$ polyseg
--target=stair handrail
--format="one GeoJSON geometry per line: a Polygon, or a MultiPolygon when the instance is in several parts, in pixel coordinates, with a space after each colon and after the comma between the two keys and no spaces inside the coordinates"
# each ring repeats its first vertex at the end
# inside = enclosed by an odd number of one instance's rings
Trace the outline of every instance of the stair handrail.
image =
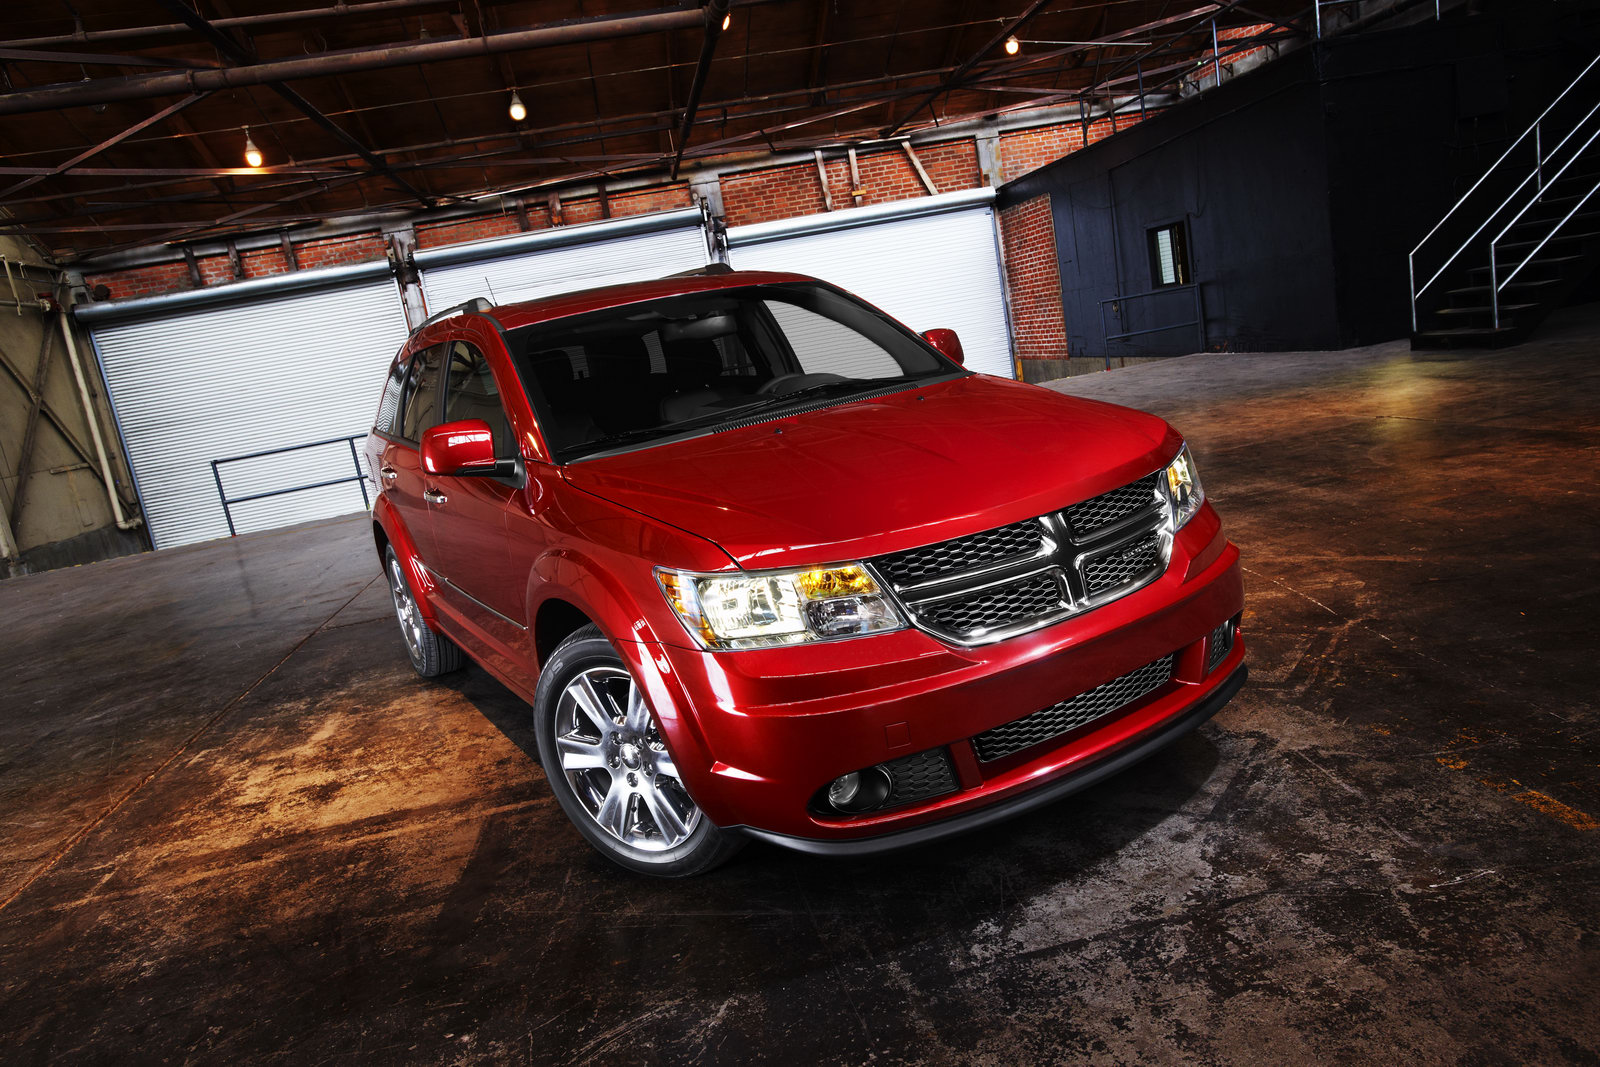
{"type": "Polygon", "coordinates": [[[1596,56],[1547,106],[1527,129],[1523,131],[1440,219],[1409,253],[1408,262],[1413,332],[1418,328],[1417,301],[1459,257],[1531,179],[1538,178],[1541,190],[1544,184],[1542,177],[1543,163],[1561,147],[1594,112],[1575,123],[1573,129],[1548,156],[1542,149],[1542,122],[1600,62],[1600,56],[1596,56]],[[1418,254],[1491,176],[1495,173],[1530,135],[1534,135],[1535,149],[1534,165],[1512,193],[1491,211],[1483,223],[1449,255],[1436,272],[1419,288],[1416,284],[1416,260],[1418,254]]]}
{"type": "MultiPolygon", "coordinates": [[[[1598,181],[1521,261],[1502,281],[1498,281],[1498,272],[1496,250],[1498,244],[1532,207],[1539,201],[1537,197],[1529,201],[1489,242],[1491,304],[1494,328],[1500,327],[1499,293],[1556,235],[1600,188],[1598,181]]],[[[1550,185],[1559,181],[1565,173],[1600,137],[1600,127],[1589,137],[1557,171],[1550,181],[1550,185]]],[[[1600,111],[1599,104],[1590,114],[1600,111]]],[[[1571,133],[1562,143],[1571,138],[1571,133]]]]}

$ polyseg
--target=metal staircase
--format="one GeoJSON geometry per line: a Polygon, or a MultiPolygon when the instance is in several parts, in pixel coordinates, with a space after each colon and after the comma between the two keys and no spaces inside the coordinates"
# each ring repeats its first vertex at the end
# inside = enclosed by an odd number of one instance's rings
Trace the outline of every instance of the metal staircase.
{"type": "Polygon", "coordinates": [[[1596,57],[1510,146],[1412,251],[1409,258],[1413,348],[1498,347],[1523,339],[1548,312],[1562,305],[1600,264],[1600,59],[1596,57]]]}

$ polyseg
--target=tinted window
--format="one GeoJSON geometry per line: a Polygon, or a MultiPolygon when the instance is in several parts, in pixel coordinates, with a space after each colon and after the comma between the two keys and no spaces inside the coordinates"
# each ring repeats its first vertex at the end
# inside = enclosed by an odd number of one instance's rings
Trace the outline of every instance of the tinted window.
{"type": "Polygon", "coordinates": [[[412,361],[412,369],[404,390],[402,422],[402,436],[417,442],[425,430],[439,422],[436,412],[440,369],[443,351],[442,346],[434,346],[416,355],[412,361]]]}
{"type": "Polygon", "coordinates": [[[897,323],[847,295],[820,285],[797,284],[733,288],[628,305],[509,331],[507,344],[548,443],[560,461],[687,433],[707,432],[748,417],[751,411],[848,400],[853,394],[963,372],[897,323]]]}
{"type": "Polygon", "coordinates": [[[457,341],[448,346],[449,358],[444,417],[441,421],[451,422],[463,419],[481,419],[488,423],[493,433],[496,456],[509,457],[513,455],[510,426],[488,361],[476,347],[465,342],[457,341]]]}

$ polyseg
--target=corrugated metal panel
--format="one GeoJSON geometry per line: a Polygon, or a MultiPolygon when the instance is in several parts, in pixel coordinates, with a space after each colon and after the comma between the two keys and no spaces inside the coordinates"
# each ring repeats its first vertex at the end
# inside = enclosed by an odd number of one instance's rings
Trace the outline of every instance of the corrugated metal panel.
{"type": "MultiPolygon", "coordinates": [[[[708,249],[698,213],[683,213],[688,224],[654,232],[630,234],[551,248],[537,248],[491,258],[428,268],[423,257],[422,283],[431,312],[483,295],[500,305],[587,288],[653,278],[705,265],[708,261],[708,249]]],[[[493,255],[493,243],[484,246],[485,255],[493,255]]]]}
{"type": "MultiPolygon", "coordinates": [[[[790,271],[812,275],[851,291],[918,331],[941,327],[955,330],[962,342],[968,369],[1010,378],[1014,377],[992,209],[985,199],[971,198],[939,212],[897,217],[881,209],[852,209],[814,218],[833,223],[826,229],[795,223],[786,232],[775,223],[729,229],[729,259],[736,269],[790,271]],[[848,216],[857,211],[874,213],[860,225],[843,225],[836,216],[848,216]]],[[[912,205],[926,206],[926,201],[908,201],[912,205]]]]}
{"type": "MultiPolygon", "coordinates": [[[[166,548],[228,535],[210,461],[368,431],[377,407],[387,366],[408,333],[394,282],[383,280],[93,328],[92,334],[156,548],[166,548]]],[[[224,466],[224,483],[230,498],[355,474],[348,446],[341,444],[224,466]]],[[[360,487],[352,483],[236,505],[233,516],[239,532],[271,528],[361,510],[360,487]]]]}

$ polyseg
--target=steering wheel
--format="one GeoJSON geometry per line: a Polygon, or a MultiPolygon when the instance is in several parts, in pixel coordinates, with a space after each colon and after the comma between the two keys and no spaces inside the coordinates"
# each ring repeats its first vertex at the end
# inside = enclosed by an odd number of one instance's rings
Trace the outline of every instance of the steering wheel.
{"type": "Polygon", "coordinates": [[[779,375],[763,383],[756,391],[757,395],[769,395],[780,394],[801,387],[808,375],[801,373],[788,373],[779,375]]]}

